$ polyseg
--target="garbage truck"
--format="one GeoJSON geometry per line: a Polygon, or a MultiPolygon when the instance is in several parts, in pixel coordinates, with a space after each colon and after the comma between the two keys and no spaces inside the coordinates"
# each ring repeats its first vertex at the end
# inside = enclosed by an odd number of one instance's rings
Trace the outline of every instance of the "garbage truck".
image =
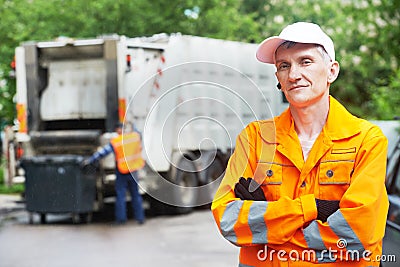
{"type": "Polygon", "coordinates": [[[12,175],[7,179],[25,181],[25,194],[28,212],[40,214],[43,222],[47,213],[60,212],[70,212],[77,216],[101,210],[105,202],[114,200],[113,189],[115,162],[112,154],[103,159],[92,173],[83,173],[78,163],[107,143],[115,135],[114,126],[119,122],[124,123],[126,132],[136,128],[141,134],[145,167],[139,171],[139,185],[148,209],[172,213],[186,213],[195,208],[209,205],[221,179],[228,159],[234,149],[236,136],[250,121],[266,119],[282,112],[287,106],[284,96],[276,87],[275,71],[273,66],[259,63],[255,58],[256,44],[192,36],[176,33],[131,38],[115,34],[86,39],[58,38],[54,40],[25,42],[16,48],[16,85],[17,130],[6,146],[16,158],[8,161],[6,173],[12,175]]]}

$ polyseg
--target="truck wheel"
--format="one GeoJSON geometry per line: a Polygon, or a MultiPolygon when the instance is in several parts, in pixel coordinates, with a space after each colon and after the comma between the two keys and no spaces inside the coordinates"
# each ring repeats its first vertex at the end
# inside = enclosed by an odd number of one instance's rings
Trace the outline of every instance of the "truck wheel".
{"type": "Polygon", "coordinates": [[[209,166],[204,170],[205,172],[204,190],[200,191],[199,199],[199,203],[206,203],[200,207],[203,208],[207,208],[207,209],[211,207],[211,203],[213,199],[220,183],[215,180],[221,179],[224,174],[225,170],[225,165],[220,158],[216,157],[210,166],[209,166]]]}
{"type": "Polygon", "coordinates": [[[171,198],[172,202],[176,204],[175,206],[170,205],[171,213],[176,214],[185,214],[191,212],[196,205],[197,201],[198,194],[196,188],[198,185],[198,178],[196,173],[196,169],[194,163],[189,159],[183,156],[179,161],[177,165],[171,172],[171,181],[178,186],[175,186],[171,198]]]}

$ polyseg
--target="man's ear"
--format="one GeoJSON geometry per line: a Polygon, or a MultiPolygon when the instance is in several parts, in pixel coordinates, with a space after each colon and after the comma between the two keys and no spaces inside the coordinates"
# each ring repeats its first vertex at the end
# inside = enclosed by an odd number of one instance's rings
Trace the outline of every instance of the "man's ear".
{"type": "MultiPolygon", "coordinates": [[[[278,90],[281,90],[282,87],[279,81],[279,79],[278,82],[277,86],[278,90]]],[[[276,71],[275,74],[275,75],[277,79],[278,79],[278,76],[276,71]]]]}
{"type": "Polygon", "coordinates": [[[331,63],[331,65],[329,69],[328,77],[328,81],[330,84],[334,82],[337,78],[339,74],[340,68],[339,64],[336,60],[335,62],[331,63]]]}

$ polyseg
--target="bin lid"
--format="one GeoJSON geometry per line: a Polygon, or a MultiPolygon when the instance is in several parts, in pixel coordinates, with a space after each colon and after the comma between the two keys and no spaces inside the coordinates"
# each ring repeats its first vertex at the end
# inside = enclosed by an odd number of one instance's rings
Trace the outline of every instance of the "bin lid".
{"type": "Polygon", "coordinates": [[[22,164],[27,163],[32,163],[39,164],[44,163],[42,164],[53,163],[79,163],[83,161],[84,157],[80,155],[72,155],[66,154],[68,155],[43,155],[31,156],[23,157],[21,160],[22,164]]]}

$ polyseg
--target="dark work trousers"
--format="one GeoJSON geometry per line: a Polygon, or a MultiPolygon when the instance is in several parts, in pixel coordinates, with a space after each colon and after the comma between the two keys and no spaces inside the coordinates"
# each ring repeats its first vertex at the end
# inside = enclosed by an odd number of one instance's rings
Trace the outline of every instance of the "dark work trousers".
{"type": "Polygon", "coordinates": [[[131,197],[131,201],[134,217],[139,223],[143,223],[145,219],[144,210],[142,204],[142,198],[139,192],[137,181],[138,181],[138,176],[137,171],[131,173],[125,174],[120,173],[117,169],[116,174],[115,189],[116,193],[115,214],[115,218],[117,223],[123,223],[127,221],[126,196],[126,192],[129,191],[131,197]]]}

